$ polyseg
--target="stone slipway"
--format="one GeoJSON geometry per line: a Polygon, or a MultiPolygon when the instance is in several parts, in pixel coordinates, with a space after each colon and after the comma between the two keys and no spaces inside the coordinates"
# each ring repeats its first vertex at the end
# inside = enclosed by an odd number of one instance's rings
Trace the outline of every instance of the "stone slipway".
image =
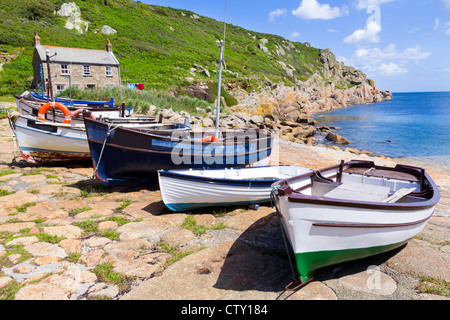
{"type": "MultiPolygon", "coordinates": [[[[17,300],[50,299],[54,300],[73,299],[172,300],[176,299],[229,300],[253,299],[264,300],[312,300],[413,299],[449,299],[444,296],[420,292],[423,277],[449,281],[449,216],[450,182],[448,171],[438,168],[430,168],[430,172],[441,190],[442,197],[435,214],[423,232],[404,247],[390,253],[324,269],[316,280],[297,292],[285,292],[284,287],[293,279],[277,219],[271,207],[261,205],[257,211],[245,207],[208,209],[192,213],[171,213],[164,206],[157,186],[103,189],[99,181],[90,179],[93,169],[87,166],[57,167],[37,167],[24,162],[12,163],[14,148],[7,120],[0,120],[0,172],[11,171],[0,177],[0,188],[12,194],[0,196],[0,293],[1,299],[15,287],[12,297],[17,300]],[[106,281],[95,272],[95,267],[113,265],[113,271],[127,279],[120,285],[106,281]],[[204,234],[196,234],[182,225],[190,217],[207,230],[204,234]],[[172,251],[162,250],[160,245],[161,240],[173,247],[172,251]],[[184,257],[173,262],[174,254],[187,253],[184,257]],[[107,238],[110,233],[117,235],[114,239],[107,238]],[[89,225],[97,228],[86,229],[89,225]]],[[[315,169],[355,158],[372,159],[378,164],[393,165],[395,160],[362,155],[321,147],[279,142],[279,160],[284,163],[308,167],[315,169]]]]}

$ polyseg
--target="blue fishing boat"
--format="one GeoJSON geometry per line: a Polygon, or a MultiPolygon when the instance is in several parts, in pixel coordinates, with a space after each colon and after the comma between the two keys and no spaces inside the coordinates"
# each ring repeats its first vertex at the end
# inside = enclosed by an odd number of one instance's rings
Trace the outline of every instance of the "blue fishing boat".
{"type": "Polygon", "coordinates": [[[245,166],[254,163],[270,156],[272,149],[272,136],[259,129],[248,129],[224,131],[219,138],[207,132],[195,132],[188,130],[180,124],[177,129],[152,131],[142,129],[135,129],[112,125],[98,120],[84,118],[88,141],[92,160],[96,175],[102,181],[109,184],[138,183],[147,183],[155,179],[158,170],[165,170],[187,168],[221,168],[245,166]]]}
{"type": "MultiPolygon", "coordinates": [[[[72,113],[72,123],[83,124],[82,115],[83,110],[89,111],[96,118],[121,118],[119,117],[130,119],[134,107],[130,109],[124,106],[120,106],[98,105],[68,105],[61,103],[72,113]]],[[[44,100],[15,95],[17,109],[21,114],[38,116],[39,111],[45,104],[50,103],[44,100]]],[[[55,115],[56,122],[63,122],[64,118],[62,114],[57,112],[55,115]]],[[[146,116],[145,118],[150,121],[152,118],[154,123],[160,120],[155,117],[150,117],[146,116]]],[[[50,118],[50,115],[46,116],[50,118]]],[[[134,117],[135,120],[138,117],[134,117]]]]}
{"type": "MultiPolygon", "coordinates": [[[[114,106],[114,99],[112,98],[108,101],[99,101],[81,100],[73,99],[62,97],[54,97],[54,101],[62,103],[66,105],[91,105],[104,106],[106,105],[112,107],[114,106]]],[[[30,92],[30,96],[35,99],[49,101],[51,100],[49,96],[39,94],[35,92],[30,92]]]]}

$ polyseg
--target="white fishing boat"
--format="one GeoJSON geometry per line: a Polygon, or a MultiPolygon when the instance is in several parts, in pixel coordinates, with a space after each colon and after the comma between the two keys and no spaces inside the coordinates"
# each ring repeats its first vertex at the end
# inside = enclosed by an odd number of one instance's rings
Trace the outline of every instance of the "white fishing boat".
{"type": "MultiPolygon", "coordinates": [[[[81,124],[73,123],[69,120],[65,123],[42,120],[32,115],[25,115],[12,111],[8,114],[15,141],[19,148],[21,156],[28,162],[33,163],[45,163],[66,162],[81,161],[91,159],[85,124],[81,124]]],[[[161,132],[165,130],[190,130],[189,125],[177,124],[167,124],[144,121],[134,118],[118,118],[114,119],[108,119],[105,123],[109,126],[117,128],[121,127],[143,129],[152,132],[161,132]]]]}
{"type": "Polygon", "coordinates": [[[318,269],[343,262],[363,258],[391,250],[402,245],[422,231],[434,211],[435,206],[440,198],[439,190],[428,174],[422,168],[400,165],[393,167],[378,166],[369,161],[352,161],[335,166],[274,183],[272,194],[277,210],[281,216],[285,232],[294,252],[298,271],[300,275],[300,282],[304,283],[310,280],[318,269]]]}
{"type": "Polygon", "coordinates": [[[163,201],[168,208],[174,211],[182,211],[196,209],[209,206],[242,205],[265,203],[270,201],[270,193],[272,189],[271,185],[278,180],[285,179],[311,171],[310,169],[294,166],[282,166],[267,166],[213,169],[209,168],[205,169],[192,169],[158,170],[158,176],[160,188],[163,201]]]}
{"type": "Polygon", "coordinates": [[[56,123],[48,121],[42,121],[35,117],[30,115],[23,115],[17,114],[11,122],[13,131],[22,156],[26,161],[31,163],[52,162],[61,162],[87,160],[90,158],[90,151],[87,141],[86,132],[84,124],[76,124],[56,123]]]}

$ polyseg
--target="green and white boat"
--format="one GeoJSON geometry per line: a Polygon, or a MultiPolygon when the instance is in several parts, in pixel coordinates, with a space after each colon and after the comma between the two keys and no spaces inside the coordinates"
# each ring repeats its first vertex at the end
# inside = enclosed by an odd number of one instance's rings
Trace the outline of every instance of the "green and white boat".
{"type": "Polygon", "coordinates": [[[377,166],[373,162],[356,160],[334,166],[277,182],[273,184],[272,195],[278,212],[281,216],[284,230],[295,254],[297,268],[300,275],[300,282],[304,283],[310,280],[317,270],[327,266],[371,256],[397,248],[421,232],[432,215],[440,197],[438,188],[424,169],[403,165],[392,167],[377,166]]]}

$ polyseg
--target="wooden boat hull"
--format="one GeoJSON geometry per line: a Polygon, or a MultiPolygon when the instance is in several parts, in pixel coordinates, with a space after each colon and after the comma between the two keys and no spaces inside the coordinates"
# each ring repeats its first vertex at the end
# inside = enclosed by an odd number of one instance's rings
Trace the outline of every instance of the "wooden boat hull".
{"type": "Polygon", "coordinates": [[[295,253],[298,270],[304,280],[310,278],[318,269],[339,263],[358,259],[389,251],[402,245],[421,232],[433,212],[433,208],[425,210],[411,212],[400,214],[396,211],[382,210],[375,212],[371,209],[363,210],[354,210],[355,215],[347,208],[333,206],[328,207],[309,205],[300,205],[293,208],[285,208],[280,210],[289,210],[289,216],[283,214],[284,225],[295,253]],[[396,220],[388,219],[380,222],[380,216],[396,216],[396,220]],[[364,215],[363,219],[354,216],[364,215]],[[343,219],[350,216],[354,217],[351,219],[343,219]],[[316,218],[311,218],[319,216],[320,220],[316,218]]]}
{"type": "MultiPolygon", "coordinates": [[[[162,131],[156,134],[147,132],[122,128],[113,129],[108,133],[108,126],[101,122],[90,119],[85,119],[85,123],[93,164],[99,179],[106,183],[146,183],[155,179],[158,170],[164,170],[188,168],[202,168],[206,167],[219,168],[238,166],[244,166],[258,161],[269,156],[271,151],[272,140],[270,136],[261,133],[259,137],[243,141],[227,143],[223,142],[201,142],[202,134],[199,139],[194,139],[196,133],[181,134],[178,130],[162,131]],[[264,143],[266,144],[264,148],[259,147],[264,143]]],[[[181,127],[180,131],[187,131],[181,127]]]]}
{"type": "Polygon", "coordinates": [[[197,209],[212,206],[246,205],[251,204],[266,203],[270,201],[271,185],[276,181],[310,171],[309,169],[293,166],[266,166],[262,167],[257,167],[214,169],[201,169],[163,170],[158,171],[159,184],[163,201],[167,207],[173,211],[183,211],[197,209]]]}
{"type": "MultiPolygon", "coordinates": [[[[108,105],[111,107],[115,106],[114,105],[114,98],[109,101],[98,101],[82,100],[72,99],[61,97],[54,97],[55,101],[62,103],[66,105],[79,105],[86,106],[90,105],[95,106],[103,106],[108,105]]],[[[35,92],[30,92],[30,96],[34,99],[48,102],[51,99],[47,96],[42,95],[35,92]]]]}
{"type": "MultiPolygon", "coordinates": [[[[408,172],[411,176],[417,173],[415,181],[408,181],[395,177],[391,178],[367,177],[370,187],[374,189],[384,182],[392,192],[398,190],[399,186],[407,185],[415,189],[414,193],[398,202],[390,203],[371,201],[338,199],[328,197],[327,192],[323,195],[315,196],[310,185],[312,175],[296,178],[297,187],[303,179],[303,187],[298,187],[300,191],[288,190],[285,185],[275,186],[274,194],[278,212],[281,214],[284,228],[290,242],[296,258],[297,268],[302,281],[310,279],[318,269],[339,263],[358,259],[389,251],[402,245],[421,232],[432,215],[440,196],[436,185],[426,173],[420,180],[420,170],[404,168],[404,172],[408,172]]],[[[341,177],[343,184],[349,181],[362,178],[360,176],[348,175],[344,173],[341,177]]],[[[337,167],[328,171],[324,170],[323,175],[334,176],[337,167]]],[[[351,169],[351,162],[346,166],[351,169]]],[[[381,170],[385,167],[377,167],[381,170]]]]}
{"type": "Polygon", "coordinates": [[[87,141],[86,133],[83,127],[66,125],[67,126],[57,126],[40,121],[31,117],[27,117],[20,115],[14,123],[13,128],[22,157],[28,162],[33,163],[50,163],[61,162],[88,161],[90,157],[89,147],[87,141]]]}
{"type": "MultiPolygon", "coordinates": [[[[122,112],[126,118],[131,115],[131,113],[118,107],[111,107],[100,105],[94,105],[85,107],[79,106],[68,106],[69,111],[72,113],[79,109],[84,109],[89,110],[96,119],[103,118],[117,118],[121,117],[122,112]]],[[[39,110],[42,106],[42,105],[48,101],[42,100],[42,101],[19,96],[15,96],[18,112],[24,115],[30,115],[37,116],[39,110]]],[[[60,111],[56,111],[55,116],[55,122],[63,122],[65,118],[64,116],[60,111]]],[[[84,124],[82,116],[80,116],[72,119],[72,123],[77,124],[84,124]]],[[[46,116],[46,120],[53,120],[51,113],[52,112],[48,112],[46,116]]],[[[154,118],[147,118],[153,120],[156,124],[157,120],[156,117],[154,118]]]]}
{"type": "MultiPolygon", "coordinates": [[[[29,115],[22,115],[18,114],[16,119],[12,121],[12,126],[22,157],[27,161],[31,163],[52,163],[82,161],[89,161],[91,156],[84,123],[78,124],[72,124],[55,123],[48,121],[40,121],[36,117],[29,115]]],[[[116,126],[146,128],[155,132],[166,129],[178,127],[178,124],[165,124],[155,123],[144,118],[116,118],[110,120],[110,124],[116,126]]]]}

